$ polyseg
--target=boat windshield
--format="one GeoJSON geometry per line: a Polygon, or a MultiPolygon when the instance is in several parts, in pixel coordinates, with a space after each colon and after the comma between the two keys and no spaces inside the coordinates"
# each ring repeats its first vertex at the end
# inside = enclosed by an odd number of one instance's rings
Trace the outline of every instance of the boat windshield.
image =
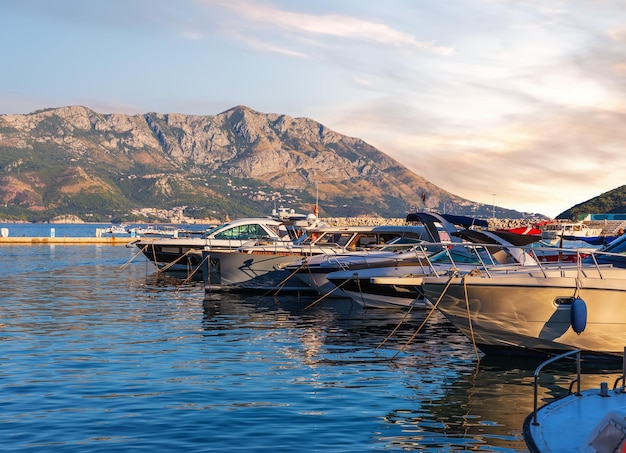
{"type": "Polygon", "coordinates": [[[626,233],[611,242],[605,247],[600,249],[600,252],[610,253],[612,255],[606,255],[602,253],[598,253],[583,259],[582,262],[592,264],[594,263],[594,259],[599,264],[611,264],[616,267],[626,268],[626,233]]]}
{"type": "Polygon", "coordinates": [[[626,235],[622,235],[617,238],[608,244],[606,247],[602,248],[602,251],[607,252],[613,253],[626,254],[626,235]]]}
{"type": "Polygon", "coordinates": [[[458,248],[454,248],[449,250],[443,250],[436,253],[429,257],[430,262],[443,263],[448,263],[452,262],[459,263],[463,263],[478,264],[482,262],[478,257],[476,253],[469,252],[458,248]]]}
{"type": "Polygon", "coordinates": [[[409,249],[417,244],[424,242],[420,235],[413,232],[383,231],[363,231],[359,232],[347,231],[327,231],[314,229],[308,231],[297,239],[294,244],[305,246],[315,245],[324,247],[325,246],[341,247],[352,250],[383,248],[387,250],[396,249],[409,249]]]}
{"type": "MultiPolygon", "coordinates": [[[[260,239],[261,238],[270,236],[270,233],[261,225],[257,223],[234,225],[230,223],[226,223],[208,231],[204,235],[205,238],[210,237],[215,239],[238,240],[260,239]]],[[[278,229],[273,235],[278,236],[278,229]]]]}
{"type": "Polygon", "coordinates": [[[209,236],[215,232],[220,230],[221,229],[229,226],[230,224],[228,223],[224,223],[226,224],[221,224],[214,226],[210,228],[205,231],[202,237],[204,238],[209,236]]]}
{"type": "Polygon", "coordinates": [[[388,251],[391,250],[406,250],[414,248],[417,245],[422,244],[425,242],[421,239],[413,237],[402,236],[400,237],[395,237],[385,243],[381,242],[380,246],[380,250],[388,251]]]}

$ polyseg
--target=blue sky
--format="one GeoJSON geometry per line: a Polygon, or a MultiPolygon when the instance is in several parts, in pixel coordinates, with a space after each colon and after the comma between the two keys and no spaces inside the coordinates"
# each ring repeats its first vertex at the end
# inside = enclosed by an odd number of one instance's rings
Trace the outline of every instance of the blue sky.
{"type": "Polygon", "coordinates": [[[241,104],[262,112],[311,118],[340,133],[361,138],[441,188],[474,201],[498,206],[554,216],[571,206],[625,184],[626,160],[626,5],[623,1],[413,0],[320,0],[310,1],[266,0],[1,0],[0,5],[0,37],[4,43],[0,71],[0,114],[28,113],[43,108],[81,104],[102,113],[140,113],[151,112],[214,115],[241,104]]]}

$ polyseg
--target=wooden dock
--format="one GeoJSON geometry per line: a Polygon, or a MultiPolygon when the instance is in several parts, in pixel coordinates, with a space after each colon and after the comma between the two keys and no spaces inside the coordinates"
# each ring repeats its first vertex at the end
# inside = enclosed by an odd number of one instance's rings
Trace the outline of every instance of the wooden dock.
{"type": "Polygon", "coordinates": [[[0,237],[0,245],[10,245],[14,244],[31,245],[47,245],[51,244],[70,245],[88,245],[92,244],[113,245],[126,245],[138,238],[126,237],[24,237],[16,236],[14,237],[0,237]]]}

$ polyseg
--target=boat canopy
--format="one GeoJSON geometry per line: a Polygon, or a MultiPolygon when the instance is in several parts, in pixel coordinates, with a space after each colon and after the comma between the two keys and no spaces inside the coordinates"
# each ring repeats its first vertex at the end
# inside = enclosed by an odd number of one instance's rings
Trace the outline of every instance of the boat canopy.
{"type": "Polygon", "coordinates": [[[452,234],[456,229],[453,223],[449,221],[442,216],[436,213],[423,212],[409,213],[406,218],[406,222],[418,222],[422,223],[428,232],[431,238],[431,241],[437,243],[443,240],[450,240],[452,234]],[[436,226],[438,222],[443,228],[448,237],[442,237],[442,231],[436,226]]]}
{"type": "MultiPolygon", "coordinates": [[[[538,236],[532,235],[525,235],[504,231],[490,231],[488,232],[499,237],[514,246],[522,247],[539,241],[542,239],[538,236]]],[[[488,244],[499,244],[496,240],[480,231],[465,229],[452,234],[473,243],[488,244]]]]}
{"type": "Polygon", "coordinates": [[[488,228],[489,226],[488,221],[482,219],[478,219],[467,216],[454,215],[450,214],[441,214],[441,216],[453,224],[461,226],[467,229],[473,226],[488,228]]]}
{"type": "Polygon", "coordinates": [[[407,214],[406,222],[421,222],[425,224],[428,222],[441,221],[442,218],[452,224],[461,226],[464,228],[468,228],[475,226],[483,227],[487,228],[489,225],[487,221],[482,219],[478,219],[466,216],[420,212],[407,214]]]}

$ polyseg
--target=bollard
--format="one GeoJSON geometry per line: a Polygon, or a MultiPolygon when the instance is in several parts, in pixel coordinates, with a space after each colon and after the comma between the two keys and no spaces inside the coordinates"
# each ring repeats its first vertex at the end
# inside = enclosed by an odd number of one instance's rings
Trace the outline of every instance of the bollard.
{"type": "Polygon", "coordinates": [[[609,396],[608,395],[608,383],[606,382],[601,382],[600,385],[600,396],[605,397],[609,396]]]}

